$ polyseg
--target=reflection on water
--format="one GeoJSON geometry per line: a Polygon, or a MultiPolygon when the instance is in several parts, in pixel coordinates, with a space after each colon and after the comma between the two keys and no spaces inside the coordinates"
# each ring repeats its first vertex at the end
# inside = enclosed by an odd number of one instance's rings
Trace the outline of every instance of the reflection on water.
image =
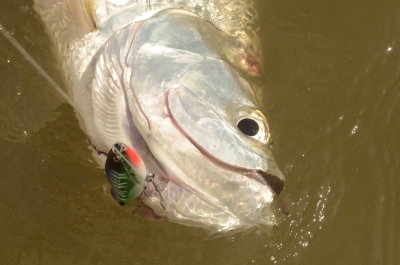
{"type": "MultiPolygon", "coordinates": [[[[130,212],[134,209],[118,207],[107,194],[105,174],[93,163],[85,136],[80,130],[72,109],[50,92],[50,86],[21,56],[4,38],[0,38],[0,74],[1,80],[0,115],[1,178],[0,183],[0,264],[366,264],[400,264],[398,197],[400,162],[398,133],[399,129],[400,95],[399,91],[400,49],[398,42],[400,36],[399,3],[384,1],[340,3],[336,1],[259,1],[265,61],[265,83],[264,104],[274,139],[273,147],[278,163],[288,176],[287,185],[278,202],[290,213],[272,238],[266,238],[254,231],[241,235],[208,239],[203,230],[162,222],[151,222],[136,219],[130,212]]],[[[39,19],[32,9],[30,0],[7,0],[0,3],[1,22],[58,83],[62,83],[49,48],[50,46],[39,19]]]]}

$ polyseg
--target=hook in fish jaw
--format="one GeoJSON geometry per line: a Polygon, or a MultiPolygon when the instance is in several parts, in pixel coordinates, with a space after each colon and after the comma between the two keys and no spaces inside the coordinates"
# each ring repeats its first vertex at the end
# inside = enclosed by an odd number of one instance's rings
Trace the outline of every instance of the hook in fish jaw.
{"type": "Polygon", "coordinates": [[[146,181],[149,183],[152,183],[154,187],[160,198],[160,203],[163,209],[166,210],[167,205],[161,193],[159,185],[154,181],[154,179],[155,175],[152,173],[148,173],[146,177],[146,181]]]}

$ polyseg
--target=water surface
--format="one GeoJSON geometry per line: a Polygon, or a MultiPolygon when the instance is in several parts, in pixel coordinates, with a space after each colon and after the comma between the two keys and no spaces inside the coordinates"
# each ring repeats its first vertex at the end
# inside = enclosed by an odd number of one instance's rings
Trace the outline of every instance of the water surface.
{"type": "MultiPolygon", "coordinates": [[[[84,133],[80,130],[72,108],[52,93],[50,84],[0,35],[0,171],[0,264],[288,264],[400,264],[399,179],[400,165],[399,144],[400,92],[400,3],[395,1],[317,1],[257,0],[258,8],[261,15],[261,34],[264,50],[265,76],[264,109],[268,117],[274,141],[273,148],[278,163],[287,176],[287,185],[279,200],[291,212],[272,237],[267,238],[254,231],[244,234],[208,239],[204,230],[163,222],[150,222],[138,219],[130,212],[134,209],[118,207],[109,196],[105,174],[94,164],[84,133]]],[[[29,0],[2,0],[0,4],[0,21],[58,83],[62,84],[44,29],[29,0]]]]}

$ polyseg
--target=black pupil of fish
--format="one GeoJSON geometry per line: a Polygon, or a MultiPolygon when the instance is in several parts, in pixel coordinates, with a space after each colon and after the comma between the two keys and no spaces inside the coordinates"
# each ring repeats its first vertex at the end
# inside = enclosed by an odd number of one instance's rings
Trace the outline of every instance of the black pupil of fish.
{"type": "Polygon", "coordinates": [[[238,127],[240,131],[249,136],[253,136],[257,134],[259,130],[259,126],[257,122],[251,119],[247,118],[240,120],[236,127],[238,127]]]}

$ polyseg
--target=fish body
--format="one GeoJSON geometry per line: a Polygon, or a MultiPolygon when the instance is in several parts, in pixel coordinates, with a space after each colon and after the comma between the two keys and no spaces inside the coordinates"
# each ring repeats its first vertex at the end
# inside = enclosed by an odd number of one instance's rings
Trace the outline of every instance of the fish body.
{"type": "Polygon", "coordinates": [[[274,227],[278,224],[273,202],[282,189],[285,178],[277,166],[268,146],[270,136],[267,122],[256,99],[261,91],[262,66],[260,45],[257,36],[258,27],[257,16],[251,1],[205,0],[165,0],[161,1],[103,0],[92,1],[58,0],[36,0],[35,8],[41,16],[52,39],[74,103],[77,107],[77,115],[82,129],[86,132],[97,152],[100,164],[104,165],[106,155],[116,142],[122,143],[133,150],[143,162],[147,171],[154,175],[154,186],[148,185],[140,197],[149,215],[187,225],[203,227],[215,232],[249,228],[253,226],[274,227]]]}

